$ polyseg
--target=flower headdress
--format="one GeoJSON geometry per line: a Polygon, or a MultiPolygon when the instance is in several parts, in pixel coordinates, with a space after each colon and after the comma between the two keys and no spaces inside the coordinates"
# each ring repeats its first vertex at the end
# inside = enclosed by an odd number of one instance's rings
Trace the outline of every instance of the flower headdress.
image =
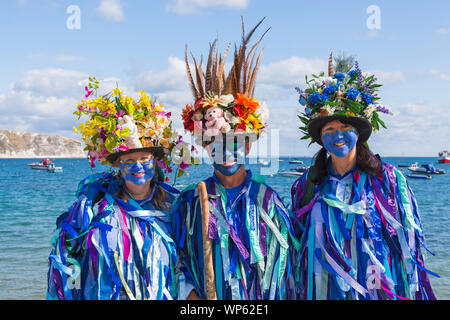
{"type": "Polygon", "coordinates": [[[215,136],[221,133],[234,133],[243,132],[259,134],[267,127],[268,113],[267,107],[253,97],[257,73],[262,53],[262,49],[257,55],[257,47],[268,30],[264,33],[258,41],[252,45],[248,53],[246,51],[251,37],[264,19],[262,19],[246,36],[243,21],[242,23],[242,42],[239,49],[235,48],[233,65],[226,76],[224,69],[225,60],[230,46],[229,44],[223,56],[218,56],[216,49],[217,39],[211,44],[205,71],[202,70],[202,60],[198,65],[196,59],[192,56],[196,81],[194,81],[189,65],[186,45],[185,57],[186,67],[190,86],[196,102],[192,105],[186,105],[182,112],[182,117],[185,130],[197,135],[215,136]]]}
{"type": "Polygon", "coordinates": [[[336,61],[336,71],[333,65],[332,51],[329,56],[328,67],[328,77],[324,77],[324,72],[317,76],[312,74],[313,79],[309,79],[305,76],[307,87],[304,91],[297,87],[295,88],[299,94],[299,103],[305,107],[305,110],[298,116],[304,125],[299,128],[304,134],[303,139],[311,139],[311,143],[316,142],[320,142],[320,135],[313,131],[318,127],[315,123],[330,121],[334,119],[350,119],[362,125],[370,128],[366,139],[370,136],[371,130],[375,131],[379,130],[380,126],[386,128],[385,124],[380,118],[378,113],[392,114],[387,107],[380,104],[377,92],[378,88],[382,86],[376,82],[375,76],[367,72],[362,72],[356,60],[353,70],[353,58],[341,56],[336,61]]]}
{"type": "Polygon", "coordinates": [[[94,161],[99,161],[103,164],[113,165],[118,156],[123,153],[141,151],[150,151],[156,155],[158,166],[166,172],[171,172],[173,163],[177,164],[182,171],[186,169],[192,161],[187,144],[177,132],[172,129],[171,113],[165,111],[163,105],[153,102],[143,89],[139,91],[140,98],[137,102],[131,97],[124,95],[122,91],[116,88],[110,94],[98,97],[97,92],[99,82],[94,78],[89,78],[89,85],[85,87],[86,94],[83,100],[77,104],[77,109],[74,113],[80,119],[83,114],[90,118],[85,122],[81,122],[78,128],[74,127],[75,133],[81,133],[82,139],[86,145],[84,150],[88,152],[88,157],[92,167],[95,167],[94,161]]]}

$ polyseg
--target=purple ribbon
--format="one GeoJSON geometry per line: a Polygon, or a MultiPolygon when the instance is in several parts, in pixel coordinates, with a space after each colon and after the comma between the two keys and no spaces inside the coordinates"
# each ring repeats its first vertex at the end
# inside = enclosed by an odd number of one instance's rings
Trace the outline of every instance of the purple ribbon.
{"type": "Polygon", "coordinates": [[[316,194],[316,195],[309,203],[302,207],[294,211],[296,217],[294,221],[294,224],[297,223],[301,216],[310,210],[316,202],[319,195],[320,194],[316,194]]]}

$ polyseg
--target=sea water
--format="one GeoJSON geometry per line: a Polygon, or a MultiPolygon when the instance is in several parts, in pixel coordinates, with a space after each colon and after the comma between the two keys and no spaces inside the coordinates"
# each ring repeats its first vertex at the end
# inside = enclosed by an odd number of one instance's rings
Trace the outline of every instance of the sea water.
{"type": "MultiPolygon", "coordinates": [[[[45,299],[47,284],[48,258],[51,249],[50,242],[55,226],[56,218],[74,202],[78,182],[88,175],[110,169],[101,166],[91,169],[86,159],[53,159],[56,165],[64,167],[62,173],[50,173],[45,170],[33,170],[27,164],[40,159],[0,159],[0,299],[45,299]]],[[[433,175],[431,180],[422,180],[408,179],[411,187],[417,199],[425,235],[427,246],[436,256],[433,256],[424,250],[426,267],[441,276],[440,280],[430,275],[431,283],[439,299],[450,299],[450,258],[448,250],[450,246],[450,212],[449,208],[450,164],[437,164],[437,158],[405,158],[389,157],[382,160],[395,165],[417,162],[420,164],[431,163],[436,167],[446,170],[446,175],[433,175]]],[[[182,190],[188,185],[206,178],[212,174],[212,167],[206,163],[190,168],[184,176],[174,181],[173,174],[167,176],[172,180],[166,182],[182,190]]],[[[297,177],[284,177],[276,173],[265,177],[267,183],[278,192],[285,202],[290,202],[290,188],[297,177]]],[[[309,166],[312,158],[299,158],[304,164],[290,164],[288,158],[282,158],[266,165],[249,164],[254,173],[261,174],[261,168],[265,168],[269,171],[271,166],[279,171],[290,171],[299,166],[309,166]]],[[[405,176],[409,169],[404,168],[405,176]]]]}

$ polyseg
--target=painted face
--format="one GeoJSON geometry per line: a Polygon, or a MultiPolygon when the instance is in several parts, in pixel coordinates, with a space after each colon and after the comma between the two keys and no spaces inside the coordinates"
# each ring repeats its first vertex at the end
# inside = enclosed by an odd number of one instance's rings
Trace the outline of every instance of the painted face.
{"type": "Polygon", "coordinates": [[[127,181],[131,182],[137,185],[143,185],[154,176],[155,172],[154,165],[154,158],[148,156],[138,159],[130,158],[120,162],[119,164],[122,177],[127,181]]]}
{"type": "Polygon", "coordinates": [[[234,174],[244,165],[245,161],[245,143],[241,142],[234,142],[234,143],[219,141],[215,141],[210,145],[211,155],[210,153],[213,163],[213,167],[221,173],[226,176],[230,176],[234,174]]]}
{"type": "Polygon", "coordinates": [[[356,129],[351,129],[343,130],[327,131],[322,134],[323,145],[327,150],[329,152],[333,154],[338,157],[343,157],[347,155],[355,146],[358,139],[358,135],[356,129]]]}

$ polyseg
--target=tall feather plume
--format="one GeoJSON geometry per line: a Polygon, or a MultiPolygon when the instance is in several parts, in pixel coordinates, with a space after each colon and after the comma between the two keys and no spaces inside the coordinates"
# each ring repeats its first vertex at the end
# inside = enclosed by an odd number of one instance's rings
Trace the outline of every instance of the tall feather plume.
{"type": "Polygon", "coordinates": [[[247,95],[253,93],[259,64],[261,58],[262,50],[259,54],[255,65],[253,66],[254,57],[256,52],[254,52],[261,41],[270,28],[266,30],[259,40],[251,47],[249,53],[246,54],[248,44],[252,36],[265,19],[266,18],[261,19],[246,35],[243,17],[242,20],[242,42],[238,50],[235,45],[234,61],[233,66],[227,78],[225,86],[227,90],[232,89],[232,93],[235,97],[237,93],[242,93],[247,95]],[[232,83],[228,84],[230,80],[232,83]]]}
{"type": "Polygon", "coordinates": [[[330,53],[328,64],[328,75],[329,77],[333,77],[334,73],[332,54],[332,50],[330,53]]]}
{"type": "Polygon", "coordinates": [[[219,63],[219,68],[217,76],[218,80],[218,95],[221,95],[223,89],[223,85],[225,82],[224,66],[227,54],[229,50],[231,43],[229,43],[225,52],[219,63]]]}
{"type": "Polygon", "coordinates": [[[202,78],[203,73],[201,69],[199,69],[201,66],[202,65],[198,66],[194,56],[191,53],[193,60],[195,69],[196,79],[199,96],[200,97],[206,96],[205,95],[205,94],[203,82],[203,76],[202,78]]]}
{"type": "Polygon", "coordinates": [[[211,91],[212,87],[212,81],[211,83],[212,77],[212,65],[213,55],[215,52],[215,48],[217,40],[217,39],[211,44],[210,45],[210,49],[207,62],[205,76],[205,92],[207,92],[211,91]]]}
{"type": "Polygon", "coordinates": [[[190,68],[188,59],[187,54],[187,46],[186,44],[185,51],[185,57],[186,69],[190,86],[195,99],[197,100],[200,96],[199,97],[199,93],[195,85],[190,68]]]}

